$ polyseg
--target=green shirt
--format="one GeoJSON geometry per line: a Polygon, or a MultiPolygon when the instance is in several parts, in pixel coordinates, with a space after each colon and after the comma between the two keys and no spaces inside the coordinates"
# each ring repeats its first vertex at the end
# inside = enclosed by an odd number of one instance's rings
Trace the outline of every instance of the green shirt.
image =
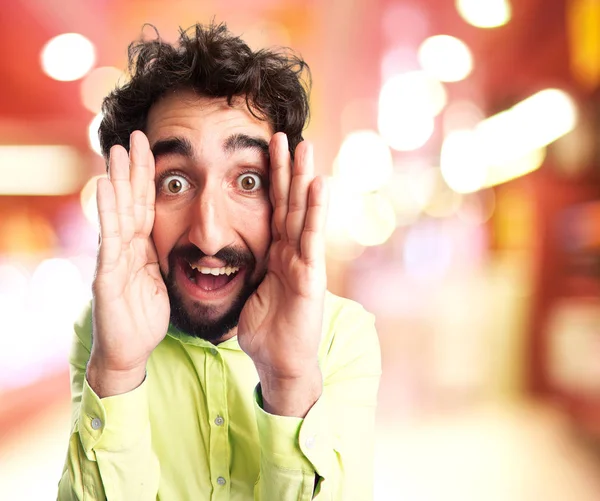
{"type": "Polygon", "coordinates": [[[380,350],[373,316],[356,303],[327,293],[319,357],[324,383],[322,395],[304,418],[274,416],[262,410],[257,372],[250,358],[241,350],[235,337],[216,346],[171,328],[149,359],[146,379],[138,388],[126,394],[100,399],[87,384],[85,370],[91,347],[91,309],[76,325],[71,357],[72,431],[63,475],[59,485],[58,500],[125,500],[298,501],[314,499],[321,501],[369,501],[372,497],[374,416],[381,369],[380,350]]]}

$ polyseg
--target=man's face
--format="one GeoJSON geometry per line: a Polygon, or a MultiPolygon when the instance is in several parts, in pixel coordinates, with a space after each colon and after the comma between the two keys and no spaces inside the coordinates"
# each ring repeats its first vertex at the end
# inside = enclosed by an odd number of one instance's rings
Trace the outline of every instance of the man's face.
{"type": "Polygon", "coordinates": [[[152,236],[156,247],[160,268],[169,292],[172,323],[185,332],[211,340],[221,340],[237,323],[241,309],[266,272],[269,245],[271,241],[270,224],[272,211],[268,193],[269,170],[268,144],[273,133],[267,122],[258,120],[250,114],[243,100],[235,101],[231,108],[224,99],[200,97],[192,91],[182,90],[165,96],[150,109],[146,132],[156,161],[156,213],[152,236]]]}

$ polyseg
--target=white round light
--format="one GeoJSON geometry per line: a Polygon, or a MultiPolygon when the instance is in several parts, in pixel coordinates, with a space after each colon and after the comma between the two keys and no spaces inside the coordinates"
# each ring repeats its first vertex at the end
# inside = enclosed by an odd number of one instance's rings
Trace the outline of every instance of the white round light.
{"type": "Polygon", "coordinates": [[[470,50],[466,44],[457,38],[446,35],[438,35],[426,39],[419,48],[418,53],[419,61],[423,69],[441,81],[446,82],[454,82],[462,80],[470,74],[473,68],[473,58],[470,50]]]}
{"type": "Polygon", "coordinates": [[[384,244],[390,237],[396,228],[396,219],[393,205],[386,197],[378,193],[369,193],[363,195],[352,211],[348,213],[346,226],[349,234],[357,243],[363,246],[374,246],[384,244]]]}
{"type": "Polygon", "coordinates": [[[73,81],[82,78],[91,70],[95,63],[96,58],[94,45],[87,38],[80,34],[74,33],[67,33],[58,36],[50,40],[44,47],[41,54],[41,62],[43,70],[47,75],[56,80],[63,81],[73,81]]]}
{"type": "Polygon", "coordinates": [[[481,28],[492,28],[504,25],[511,19],[512,12],[511,3],[507,0],[456,0],[456,8],[465,21],[474,26],[481,28]]]}
{"type": "Polygon", "coordinates": [[[88,127],[88,137],[91,149],[98,154],[102,156],[100,141],[98,133],[99,133],[99,128],[103,118],[103,113],[98,113],[91,122],[88,127]]]}
{"type": "Polygon", "coordinates": [[[99,228],[99,220],[96,195],[98,178],[106,176],[104,175],[97,175],[88,180],[80,192],[80,200],[83,214],[86,218],[95,228],[99,228]]]}
{"type": "Polygon", "coordinates": [[[413,114],[423,113],[431,117],[438,115],[447,104],[447,93],[442,83],[433,76],[422,71],[412,71],[396,75],[387,80],[382,87],[379,98],[379,112],[387,108],[400,111],[409,112],[413,114]]]}
{"type": "Polygon", "coordinates": [[[419,149],[429,140],[433,133],[434,129],[434,119],[428,115],[422,114],[402,114],[394,113],[390,110],[379,113],[378,126],[380,133],[390,147],[398,151],[411,151],[419,149]]]}
{"type": "Polygon", "coordinates": [[[100,112],[102,103],[104,98],[119,85],[123,82],[124,75],[122,71],[115,67],[99,67],[90,72],[81,83],[81,98],[84,105],[87,109],[94,113],[100,112]]]}
{"type": "Polygon", "coordinates": [[[442,176],[449,187],[453,190],[459,193],[468,193],[476,191],[482,188],[486,181],[487,172],[485,160],[479,148],[476,136],[474,132],[470,130],[460,130],[451,133],[445,138],[441,149],[440,166],[442,176]]]}
{"type": "Polygon", "coordinates": [[[396,150],[409,151],[418,149],[428,141],[434,130],[434,118],[444,107],[447,101],[447,95],[443,86],[438,80],[423,71],[400,74],[389,79],[382,87],[379,99],[378,120],[378,128],[380,133],[390,147],[396,150]]]}
{"type": "Polygon", "coordinates": [[[377,190],[385,184],[392,174],[393,168],[391,151],[383,139],[374,131],[363,130],[350,133],[345,139],[341,146],[337,159],[336,173],[341,183],[352,191],[361,192],[368,192],[377,190]]]}

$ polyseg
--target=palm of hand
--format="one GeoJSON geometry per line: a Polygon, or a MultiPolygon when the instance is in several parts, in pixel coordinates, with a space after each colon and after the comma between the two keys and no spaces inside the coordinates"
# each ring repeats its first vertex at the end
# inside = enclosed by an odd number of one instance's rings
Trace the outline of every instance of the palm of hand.
{"type": "Polygon", "coordinates": [[[320,334],[326,277],[324,269],[316,269],[306,265],[289,244],[281,241],[274,243],[271,248],[268,271],[263,281],[247,302],[240,316],[238,327],[238,336],[241,347],[254,361],[277,376],[286,377],[296,377],[310,362],[317,350],[320,336],[309,335],[316,332],[320,334]]]}
{"type": "Polygon", "coordinates": [[[147,140],[141,132],[132,135],[131,158],[131,173],[126,151],[121,147],[116,147],[111,151],[110,168],[110,181],[102,178],[98,184],[98,205],[101,227],[101,243],[98,258],[98,266],[94,282],[93,321],[94,342],[93,353],[101,359],[104,366],[113,370],[124,371],[144,364],[152,351],[165,336],[168,326],[170,309],[167,291],[159,270],[156,252],[150,236],[154,220],[154,164],[147,140]]]}
{"type": "Polygon", "coordinates": [[[326,195],[322,180],[313,176],[312,152],[309,146],[302,144],[298,147],[292,177],[287,142],[279,135],[275,135],[271,144],[271,200],[274,208],[272,229],[273,239],[270,250],[267,273],[263,281],[247,302],[240,316],[238,327],[238,339],[241,347],[252,359],[259,370],[281,378],[298,378],[307,367],[312,367],[316,361],[322,325],[323,307],[326,285],[323,232],[326,212],[326,195]]]}

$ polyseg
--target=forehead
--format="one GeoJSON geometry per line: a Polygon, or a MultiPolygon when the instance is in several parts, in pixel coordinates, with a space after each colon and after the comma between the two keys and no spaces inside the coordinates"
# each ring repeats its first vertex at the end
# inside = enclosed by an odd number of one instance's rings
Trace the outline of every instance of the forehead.
{"type": "Polygon", "coordinates": [[[146,133],[151,144],[164,137],[176,135],[192,135],[215,136],[219,139],[223,136],[243,131],[269,140],[273,133],[272,128],[266,120],[260,120],[249,111],[244,98],[236,97],[229,106],[226,98],[215,98],[202,96],[190,89],[181,89],[168,93],[152,106],[149,112],[146,127],[146,133]]]}

